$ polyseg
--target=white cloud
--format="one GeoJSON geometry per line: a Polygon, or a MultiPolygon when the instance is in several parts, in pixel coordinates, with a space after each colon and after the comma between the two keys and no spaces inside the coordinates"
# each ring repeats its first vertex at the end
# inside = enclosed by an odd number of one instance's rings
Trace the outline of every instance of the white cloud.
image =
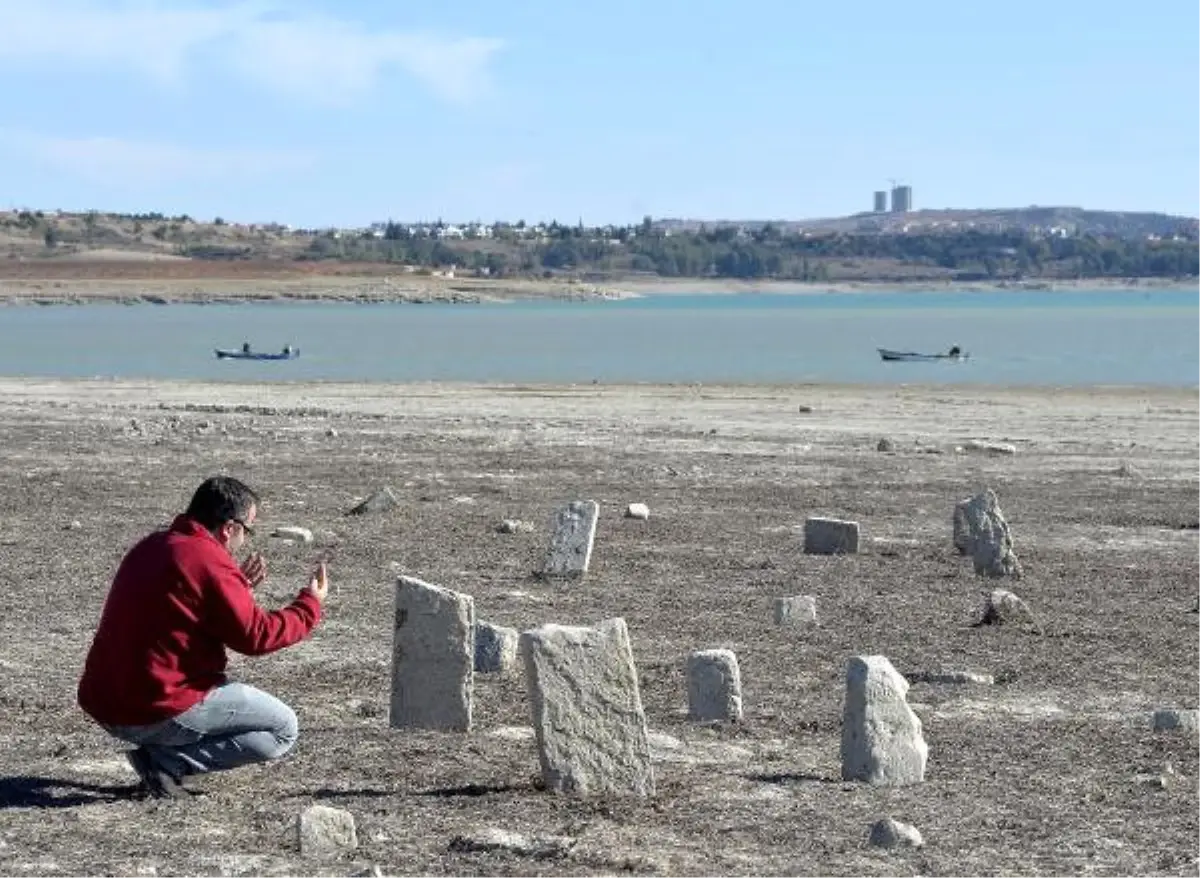
{"type": "Polygon", "coordinates": [[[367,93],[388,69],[404,70],[444,99],[463,102],[488,90],[490,61],[502,45],[499,40],[473,37],[450,37],[428,32],[370,30],[356,22],[315,14],[294,13],[280,2],[240,2],[215,6],[194,2],[190,7],[158,0],[107,2],[100,0],[0,0],[0,63],[51,63],[130,69],[168,85],[212,75],[205,65],[217,64],[271,90],[329,103],[340,103],[367,93]]]}
{"type": "Polygon", "coordinates": [[[176,181],[227,180],[301,171],[313,166],[315,155],[286,151],[241,149],[201,149],[166,143],[109,137],[70,138],[47,136],[19,130],[0,129],[0,151],[9,151],[58,170],[101,184],[137,185],[154,185],[176,181]]]}

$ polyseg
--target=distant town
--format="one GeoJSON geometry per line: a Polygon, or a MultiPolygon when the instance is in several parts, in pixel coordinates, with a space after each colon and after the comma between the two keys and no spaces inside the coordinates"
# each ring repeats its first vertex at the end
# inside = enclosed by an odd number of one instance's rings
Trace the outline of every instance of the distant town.
{"type": "Polygon", "coordinates": [[[22,210],[0,211],[0,259],[41,260],[70,255],[79,259],[97,251],[149,255],[160,254],[210,261],[326,261],[394,264],[398,271],[486,277],[581,277],[609,279],[632,275],[711,278],[765,278],[820,282],[832,281],[971,280],[1110,277],[1193,277],[1200,274],[1197,219],[1163,214],[1090,210],[1073,207],[915,210],[913,186],[899,183],[871,194],[870,210],[844,217],[803,220],[713,220],[645,218],[625,225],[514,221],[380,220],[358,227],[293,227],[285,224],[232,222],[220,217],[206,222],[182,215],[22,210]]]}

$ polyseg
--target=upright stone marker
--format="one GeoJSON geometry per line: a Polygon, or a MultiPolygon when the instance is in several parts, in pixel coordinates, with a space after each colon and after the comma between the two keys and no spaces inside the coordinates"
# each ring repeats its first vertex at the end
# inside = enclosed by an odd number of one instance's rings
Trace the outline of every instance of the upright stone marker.
{"type": "Polygon", "coordinates": [[[587,572],[593,547],[599,506],[595,501],[573,501],[558,511],[554,516],[551,541],[544,568],[544,574],[549,577],[576,578],[581,577],[587,572]]]}
{"type": "Polygon", "coordinates": [[[451,731],[470,731],[472,719],[474,648],[474,607],[472,597],[426,583],[413,577],[401,576],[397,582],[390,726],[451,731]]]}
{"type": "Polygon", "coordinates": [[[548,624],[521,634],[519,649],[524,662],[543,780],[547,790],[576,794],[613,794],[654,795],[654,786],[647,731],[626,623],[619,617],[590,628],[548,624]]]}
{"type": "Polygon", "coordinates": [[[739,667],[734,653],[727,649],[711,649],[694,652],[689,656],[687,667],[689,706],[689,719],[697,721],[721,720],[738,722],[742,719],[742,698],[739,667]]]}
{"type": "Polygon", "coordinates": [[[518,632],[514,629],[482,621],[475,625],[475,636],[474,671],[481,673],[502,673],[508,671],[514,663],[518,644],[518,632]]]}
{"type": "Polygon", "coordinates": [[[859,526],[858,522],[819,517],[810,517],[805,521],[804,538],[804,552],[812,554],[854,554],[858,552],[859,538],[859,526]]]}
{"type": "Polygon", "coordinates": [[[971,555],[976,574],[995,578],[1005,576],[1020,578],[1022,573],[1020,564],[1014,551],[1010,528],[1000,508],[996,494],[990,488],[973,497],[956,504],[953,517],[954,544],[961,553],[971,555]]]}
{"type": "Polygon", "coordinates": [[[909,685],[884,656],[859,656],[850,659],[847,668],[847,682],[841,750],[843,779],[864,781],[879,785],[904,785],[923,781],[928,752],[920,720],[907,704],[906,695],[909,685]]]}
{"type": "Polygon", "coordinates": [[[817,618],[815,597],[806,595],[799,595],[789,597],[777,598],[775,604],[775,623],[780,626],[789,625],[798,625],[804,623],[815,623],[817,618]]]}

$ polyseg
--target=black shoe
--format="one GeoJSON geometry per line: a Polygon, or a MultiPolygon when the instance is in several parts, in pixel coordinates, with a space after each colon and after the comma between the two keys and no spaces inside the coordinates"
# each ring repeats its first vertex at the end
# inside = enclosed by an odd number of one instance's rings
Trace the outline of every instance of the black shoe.
{"type": "Polygon", "coordinates": [[[141,780],[141,786],[148,796],[155,798],[173,798],[187,796],[190,792],[184,787],[181,779],[154,765],[149,753],[142,747],[126,753],[127,761],[141,780]]]}

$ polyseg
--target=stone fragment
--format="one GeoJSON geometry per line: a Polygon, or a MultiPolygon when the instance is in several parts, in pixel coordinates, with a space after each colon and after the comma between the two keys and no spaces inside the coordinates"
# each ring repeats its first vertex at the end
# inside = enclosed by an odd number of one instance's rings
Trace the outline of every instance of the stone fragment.
{"type": "Polygon", "coordinates": [[[399,502],[391,488],[386,486],[377,490],[348,512],[353,515],[361,515],[371,513],[379,513],[393,510],[399,506],[399,502]]]}
{"type": "Polygon", "coordinates": [[[390,727],[456,731],[470,731],[472,714],[475,621],[473,600],[470,596],[426,583],[413,577],[401,576],[397,583],[390,716],[390,727]]]}
{"type": "Polygon", "coordinates": [[[587,572],[593,547],[599,508],[595,501],[573,501],[559,510],[554,517],[551,541],[544,567],[544,573],[547,577],[580,578],[587,572]]]}
{"type": "Polygon", "coordinates": [[[816,597],[805,595],[796,596],[777,598],[775,604],[775,612],[774,617],[776,625],[794,625],[817,622],[816,597]]]}
{"type": "Polygon", "coordinates": [[[510,670],[515,661],[519,636],[515,629],[496,625],[486,622],[477,622],[475,626],[474,670],[479,673],[502,673],[510,670]]]}
{"type": "Polygon", "coordinates": [[[643,503],[631,503],[627,508],[625,512],[625,517],[640,520],[648,520],[650,513],[648,506],[643,503]]]}
{"type": "Polygon", "coordinates": [[[532,717],[544,785],[550,791],[583,795],[612,794],[654,795],[654,786],[646,724],[625,620],[615,617],[590,628],[550,624],[521,633],[519,649],[524,661],[532,717]]]}
{"type": "Polygon", "coordinates": [[[296,824],[298,849],[302,856],[318,858],[334,856],[358,848],[355,821],[351,812],[322,805],[312,805],[298,815],[296,824]]]}
{"type": "Polygon", "coordinates": [[[690,655],[687,664],[687,673],[689,708],[689,719],[696,721],[720,720],[736,722],[742,720],[742,698],[740,673],[736,655],[729,649],[711,649],[694,652],[690,655]]]}
{"type": "Polygon", "coordinates": [[[921,847],[924,843],[921,833],[913,826],[895,820],[889,817],[875,822],[871,827],[868,842],[871,846],[887,848],[906,847],[921,847]]]}
{"type": "Polygon", "coordinates": [[[804,538],[804,552],[811,554],[854,554],[858,552],[859,540],[859,526],[858,522],[819,517],[810,517],[805,521],[804,538]]]}
{"type": "Polygon", "coordinates": [[[923,781],[929,748],[923,737],[921,721],[906,702],[908,683],[894,668],[885,656],[855,656],[848,662],[841,748],[842,774],[844,780],[858,780],[877,785],[905,785],[923,781]]]}

